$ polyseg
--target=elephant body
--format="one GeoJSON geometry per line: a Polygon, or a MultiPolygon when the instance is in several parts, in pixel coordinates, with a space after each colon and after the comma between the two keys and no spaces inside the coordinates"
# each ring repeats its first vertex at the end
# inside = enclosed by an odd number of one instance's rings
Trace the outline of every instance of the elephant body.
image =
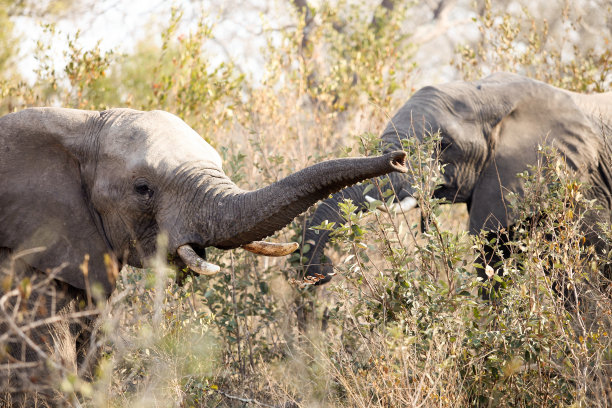
{"type": "MultiPolygon", "coordinates": [[[[538,146],[551,145],[561,154],[580,180],[590,186],[589,192],[602,210],[589,212],[584,222],[586,239],[599,250],[604,250],[606,245],[597,229],[598,222],[611,222],[612,211],[612,93],[585,95],[571,92],[513,74],[498,73],[476,82],[455,82],[437,86],[428,86],[417,91],[393,117],[381,135],[384,149],[400,149],[404,138],[422,138],[423,134],[441,132],[439,159],[444,167],[443,181],[435,190],[434,196],[452,203],[466,203],[469,215],[469,232],[476,235],[483,230],[495,234],[502,228],[506,229],[517,221],[508,200],[509,193],[523,194],[521,181],[517,174],[526,171],[538,162],[538,146]]],[[[330,232],[307,229],[304,242],[311,244],[311,249],[306,255],[306,275],[325,275],[321,282],[326,282],[333,267],[323,253],[330,232]]],[[[364,185],[357,185],[340,191],[320,204],[307,226],[319,225],[325,220],[343,223],[337,209],[338,202],[349,197],[359,208],[365,208],[364,185]]],[[[411,197],[413,182],[407,174],[389,174],[398,201],[411,197]]],[[[376,192],[369,192],[374,198],[378,198],[376,192]]]]}
{"type": "MultiPolygon", "coordinates": [[[[404,165],[405,153],[400,151],[381,157],[332,160],[313,165],[259,190],[245,191],[236,186],[223,172],[219,155],[210,145],[178,117],[163,111],[144,112],[127,109],[114,109],[102,112],[54,108],[32,108],[0,117],[0,256],[0,279],[3,283],[1,307],[0,334],[3,343],[16,338],[22,343],[27,340],[18,336],[16,326],[7,325],[11,307],[22,298],[30,302],[27,307],[40,307],[36,320],[60,312],[46,295],[47,289],[36,286],[50,276],[62,299],[104,299],[114,290],[117,269],[126,264],[141,268],[157,250],[158,234],[167,236],[167,250],[181,268],[186,266],[199,273],[216,273],[220,268],[205,261],[205,249],[210,246],[226,249],[241,247],[263,254],[284,254],[295,249],[292,244],[287,246],[256,242],[280,229],[318,200],[353,183],[395,171],[406,171],[404,165]],[[25,276],[38,291],[29,297],[15,288],[14,276],[25,276]]],[[[18,345],[8,344],[13,357],[23,358],[18,345]]],[[[34,353],[32,359],[40,359],[40,353],[34,353]]]]}

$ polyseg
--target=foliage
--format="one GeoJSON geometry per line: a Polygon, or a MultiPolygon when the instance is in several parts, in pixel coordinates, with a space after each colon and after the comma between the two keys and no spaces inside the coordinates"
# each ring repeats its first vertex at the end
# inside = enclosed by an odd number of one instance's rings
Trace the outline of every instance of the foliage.
{"type": "MultiPolygon", "coordinates": [[[[315,288],[299,282],[300,266],[284,260],[257,257],[243,252],[208,250],[208,259],[222,267],[223,273],[213,277],[189,277],[182,288],[173,283],[176,272],[166,265],[161,254],[151,268],[145,270],[123,269],[118,288],[103,311],[98,333],[102,359],[93,378],[63,375],[59,391],[69,404],[78,399],[83,406],[281,406],[501,406],[605,406],[605,388],[612,369],[610,283],[598,272],[609,259],[600,259],[581,241],[580,222],[594,210],[586,187],[571,179],[553,153],[545,152],[541,165],[525,175],[525,200],[515,202],[515,209],[531,224],[519,225],[512,231],[511,254],[500,263],[504,274],[479,283],[473,268],[478,254],[499,238],[468,236],[465,230],[465,210],[431,198],[431,192],[444,169],[435,160],[439,136],[434,134],[422,141],[404,141],[423,219],[413,214],[396,213],[390,206],[394,196],[386,180],[367,187],[381,190],[384,202],[372,203],[368,212],[357,213],[353,202],[342,203],[343,225],[322,224],[319,228],[334,230],[336,277],[327,287],[315,288]],[[501,296],[490,302],[481,301],[476,292],[503,282],[501,296]]],[[[246,188],[261,186],[324,157],[375,153],[379,148],[377,135],[405,92],[415,65],[410,37],[402,31],[410,8],[400,8],[388,14],[376,8],[365,10],[347,1],[323,2],[310,9],[312,21],[294,10],[289,15],[291,24],[279,31],[268,29],[263,83],[255,84],[230,63],[213,63],[205,48],[214,38],[215,26],[204,13],[185,35],[181,10],[170,11],[167,25],[154,32],[159,41],[143,40],[130,55],[81,46],[79,35],[67,37],[50,25],[37,51],[39,67],[33,87],[10,77],[0,84],[2,113],[34,105],[57,105],[95,109],[117,106],[167,110],[180,116],[221,151],[227,175],[246,188]],[[51,45],[63,44],[63,63],[53,63],[51,45]]],[[[532,17],[510,15],[486,3],[485,12],[475,22],[483,35],[476,47],[463,47],[455,58],[463,76],[474,79],[493,69],[515,71],[578,91],[604,89],[610,82],[610,51],[575,49],[575,59],[564,60],[544,25],[532,17]]],[[[279,240],[301,239],[302,218],[277,235],[279,240]]],[[[569,13],[558,17],[570,25],[575,22],[569,13]]],[[[610,235],[609,225],[599,232],[610,235]]]]}
{"type": "MultiPolygon", "coordinates": [[[[559,87],[578,92],[603,92],[608,89],[612,80],[612,49],[610,45],[611,38],[604,36],[599,37],[603,44],[595,44],[604,50],[584,46],[580,39],[575,40],[580,25],[584,24],[579,6],[572,8],[569,3],[564,6],[558,19],[557,25],[563,27],[560,33],[549,31],[549,22],[545,19],[534,17],[525,5],[520,12],[514,14],[504,11],[502,7],[495,7],[490,0],[485,0],[483,13],[473,20],[482,35],[476,45],[463,45],[458,48],[458,59],[454,62],[466,79],[471,80],[483,77],[487,73],[502,71],[519,73],[559,87]]],[[[610,12],[612,6],[601,5],[610,12]]]]}
{"type": "Polygon", "coordinates": [[[16,70],[9,64],[15,62],[19,56],[19,40],[14,32],[15,26],[14,22],[11,18],[17,16],[28,16],[43,15],[49,18],[55,18],[64,12],[72,11],[78,8],[84,0],[54,0],[39,2],[41,1],[23,0],[0,0],[0,78],[5,78],[17,74],[16,70]]]}
{"type": "Polygon", "coordinates": [[[84,49],[80,44],[80,33],[65,37],[66,49],[62,52],[66,63],[58,68],[53,60],[62,36],[53,24],[44,25],[46,38],[37,44],[36,58],[39,62],[37,81],[33,91],[26,92],[22,84],[5,90],[6,97],[14,99],[7,109],[33,105],[56,105],[85,109],[105,109],[111,106],[127,106],[142,110],[163,109],[176,114],[205,136],[215,133],[231,118],[234,104],[239,100],[243,77],[236,73],[232,65],[224,63],[213,66],[202,52],[205,43],[210,39],[212,26],[202,17],[195,30],[187,35],[175,34],[183,15],[176,9],[172,9],[169,25],[161,32],[161,48],[141,43],[134,55],[116,55],[111,51],[102,51],[99,42],[91,49],[84,49]]]}
{"type": "MultiPolygon", "coordinates": [[[[310,160],[319,156],[326,156],[333,151],[348,146],[346,153],[357,146],[357,138],[351,139],[341,136],[349,132],[353,135],[360,133],[354,126],[346,127],[368,118],[365,124],[371,132],[380,128],[387,119],[388,107],[398,103],[393,97],[397,90],[405,89],[414,64],[411,59],[414,51],[401,27],[409,9],[402,5],[394,13],[386,14],[370,2],[366,5],[344,1],[323,3],[308,10],[310,17],[293,10],[291,17],[296,27],[279,32],[270,29],[267,35],[267,46],[264,50],[266,64],[262,86],[250,90],[250,104],[245,104],[242,114],[238,118],[243,126],[251,131],[256,142],[261,148],[262,160],[275,154],[267,150],[276,144],[286,145],[289,150],[293,144],[300,150],[289,152],[300,160],[310,160]],[[373,15],[379,17],[379,24],[373,24],[373,15]]],[[[293,163],[302,168],[307,162],[298,161],[293,163]]]]}
{"type": "Polygon", "coordinates": [[[377,105],[387,106],[394,91],[401,87],[411,68],[410,58],[412,53],[406,40],[408,36],[402,33],[401,25],[405,18],[409,8],[399,5],[392,14],[380,7],[373,10],[374,17],[369,13],[365,13],[361,4],[352,4],[345,0],[335,3],[323,2],[318,9],[309,10],[320,19],[320,23],[306,28],[306,16],[300,16],[300,28],[303,35],[293,36],[292,40],[299,42],[292,47],[299,52],[300,74],[308,81],[306,91],[309,97],[319,104],[337,111],[349,110],[350,104],[360,108],[364,101],[377,105]],[[396,66],[404,66],[405,70],[397,71],[396,66]]]}
{"type": "MultiPolygon", "coordinates": [[[[0,4],[0,26],[3,28],[0,31],[0,72],[3,72],[8,69],[8,65],[12,56],[14,55],[17,43],[12,32],[13,28],[13,24],[10,20],[7,11],[6,3],[8,3],[8,0],[3,0],[0,4]]],[[[2,75],[3,78],[6,75],[2,75]]]]}
{"type": "MultiPolygon", "coordinates": [[[[201,16],[195,29],[186,35],[176,35],[182,15],[179,10],[172,8],[169,25],[162,31],[162,42],[161,49],[150,49],[136,55],[137,60],[131,63],[132,68],[142,62],[147,55],[157,55],[158,59],[150,67],[152,75],[148,77],[148,90],[137,99],[131,93],[127,102],[138,109],[162,109],[172,112],[183,119],[203,135],[214,134],[232,117],[235,103],[239,102],[243,76],[236,73],[233,65],[222,62],[215,66],[209,62],[208,56],[203,53],[204,46],[211,38],[213,26],[207,22],[205,14],[201,16]]],[[[118,83],[123,84],[126,79],[134,81],[141,76],[143,67],[139,65],[139,70],[128,77],[119,76],[118,83]]]]}

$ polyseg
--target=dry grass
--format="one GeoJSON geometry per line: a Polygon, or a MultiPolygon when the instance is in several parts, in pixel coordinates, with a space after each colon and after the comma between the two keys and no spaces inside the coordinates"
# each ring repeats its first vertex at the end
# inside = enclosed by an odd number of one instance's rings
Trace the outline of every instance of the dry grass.
{"type": "MultiPolygon", "coordinates": [[[[465,234],[466,208],[426,202],[435,222],[426,232],[419,232],[420,214],[387,214],[378,210],[352,216],[351,223],[361,228],[361,234],[339,234],[332,257],[338,273],[331,284],[320,288],[290,286],[290,278],[298,278],[302,268],[295,260],[260,258],[240,250],[224,252],[211,249],[207,256],[225,272],[216,277],[189,278],[183,288],[173,285],[173,272],[159,257],[147,271],[124,267],[114,296],[94,310],[68,311],[58,321],[71,321],[81,313],[100,314],[87,349],[90,361],[97,361],[91,375],[74,372],[75,351],[64,325],[59,325],[43,352],[55,370],[51,377],[57,405],[99,407],[240,407],[244,406],[355,407],[419,406],[424,407],[532,407],[609,407],[612,358],[610,284],[597,271],[605,259],[585,258],[578,232],[543,240],[551,225],[534,228],[518,244],[528,248],[503,261],[509,282],[500,299],[485,303],[478,298],[473,262],[484,243],[465,234]],[[580,294],[580,307],[569,310],[553,289],[554,280],[563,278],[580,294]],[[546,262],[557,257],[564,260],[551,268],[546,262]]],[[[411,48],[392,31],[401,26],[402,13],[395,15],[379,38],[370,38],[369,20],[357,15],[340,33],[333,28],[335,14],[329,11],[310,37],[318,46],[304,50],[299,29],[286,31],[266,52],[269,63],[263,85],[254,89],[229,66],[215,72],[197,52],[211,37],[203,26],[181,41],[176,38],[176,13],[162,34],[165,49],[142,48],[122,61],[96,50],[71,49],[72,69],[31,89],[0,83],[10,106],[58,103],[67,106],[99,108],[114,104],[146,109],[157,108],[177,113],[221,151],[226,172],[243,188],[260,187],[324,158],[372,153],[370,144],[399,105],[413,81],[411,67],[411,48]],[[86,52],[95,66],[82,66],[91,75],[77,76],[86,52]],[[109,88],[127,97],[113,100],[109,88]],[[385,53],[365,52],[361,44],[385,53]],[[365,79],[354,83],[353,71],[365,79]],[[314,87],[311,74],[322,78],[314,87]],[[128,82],[143,86],[126,89],[128,82]],[[330,72],[316,71],[324,65],[330,72]]],[[[39,322],[32,306],[22,309],[15,304],[44,281],[4,280],[15,273],[11,264],[3,265],[3,315],[14,327],[2,330],[2,342],[26,340],[20,335],[39,322]]],[[[543,41],[531,44],[520,60],[492,49],[496,65],[501,58],[509,69],[543,63],[534,73],[556,72],[564,78],[570,69],[554,58],[540,59],[543,41]]],[[[491,14],[478,23],[487,36],[517,42],[519,38],[491,14]]],[[[602,82],[589,64],[580,84],[568,82],[577,89],[604,84],[608,67],[602,65],[602,82]]],[[[302,216],[276,236],[280,241],[299,238],[306,217],[302,216]]],[[[465,66],[488,68],[482,55],[474,52],[462,58],[465,66]]],[[[566,231],[578,231],[578,219],[566,219],[566,231]]]]}

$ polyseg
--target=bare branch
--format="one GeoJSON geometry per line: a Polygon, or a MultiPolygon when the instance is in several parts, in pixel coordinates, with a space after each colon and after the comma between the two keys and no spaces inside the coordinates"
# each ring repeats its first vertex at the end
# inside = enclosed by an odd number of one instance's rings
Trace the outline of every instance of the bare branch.
{"type": "Polygon", "coordinates": [[[39,346],[18,327],[14,319],[8,312],[5,307],[5,304],[9,297],[16,296],[20,295],[18,289],[16,289],[6,293],[0,300],[0,313],[4,316],[4,321],[14,333],[20,337],[28,346],[34,350],[43,361],[48,361],[54,368],[58,369],[63,370],[64,368],[53,361],[49,357],[39,346]]]}
{"type": "MultiPolygon", "coordinates": [[[[42,326],[59,322],[63,320],[75,320],[79,319],[83,317],[88,317],[98,315],[100,312],[97,310],[84,310],[86,311],[74,312],[67,314],[59,314],[43,319],[32,322],[26,325],[20,327],[20,331],[26,332],[30,331],[42,326]]],[[[10,333],[6,332],[0,336],[0,344],[8,339],[10,333]]]]}
{"type": "Polygon", "coordinates": [[[383,0],[380,6],[381,7],[391,11],[394,9],[395,1],[396,0],[383,0]]]}
{"type": "Polygon", "coordinates": [[[300,16],[304,15],[304,26],[302,34],[302,38],[301,47],[304,48],[308,45],[308,38],[311,30],[314,17],[310,8],[306,0],[292,0],[293,4],[296,8],[300,15],[300,16]]]}
{"type": "Polygon", "coordinates": [[[382,14],[385,18],[381,18],[380,14],[375,13],[373,18],[371,22],[372,27],[377,30],[384,24],[384,20],[389,17],[390,13],[394,10],[395,2],[397,0],[383,0],[379,6],[379,8],[384,10],[382,14]]]}
{"type": "Polygon", "coordinates": [[[449,29],[459,25],[467,24],[472,20],[466,19],[450,21],[449,16],[451,12],[457,4],[457,0],[441,0],[434,9],[432,23],[423,25],[418,27],[413,36],[412,39],[415,44],[424,44],[433,40],[445,34],[449,29]]]}
{"type": "Polygon", "coordinates": [[[233,400],[239,401],[246,404],[254,404],[260,406],[272,408],[275,408],[275,406],[260,402],[254,399],[240,397],[228,394],[223,391],[213,388],[209,388],[212,390],[226,398],[233,400]]]}

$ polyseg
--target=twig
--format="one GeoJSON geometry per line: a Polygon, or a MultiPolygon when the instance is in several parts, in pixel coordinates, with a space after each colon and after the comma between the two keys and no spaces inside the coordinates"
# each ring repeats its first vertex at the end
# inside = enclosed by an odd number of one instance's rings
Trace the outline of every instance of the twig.
{"type": "Polygon", "coordinates": [[[254,399],[247,398],[235,396],[228,394],[225,392],[218,389],[210,388],[209,386],[209,389],[221,395],[226,398],[239,401],[248,404],[254,404],[260,406],[272,408],[277,408],[275,406],[260,402],[254,399]]]}
{"type": "MultiPolygon", "coordinates": [[[[4,318],[5,322],[13,332],[25,342],[29,347],[33,349],[36,353],[43,361],[47,361],[52,367],[64,373],[67,370],[61,365],[54,361],[29,337],[25,333],[16,323],[14,318],[6,309],[6,303],[9,298],[19,295],[19,289],[14,289],[7,292],[0,298],[0,313],[4,318]]],[[[37,285],[33,285],[33,290],[35,290],[53,279],[57,272],[64,268],[68,264],[64,263],[52,270],[48,277],[44,279],[37,285]]],[[[37,248],[32,251],[39,250],[37,248]]],[[[18,299],[22,299],[20,295],[18,299]]],[[[35,324],[36,322],[31,323],[35,324]]]]}
{"type": "Polygon", "coordinates": [[[64,367],[52,361],[44,351],[18,327],[13,318],[9,314],[6,310],[5,305],[6,300],[8,295],[12,296],[19,292],[16,290],[8,292],[0,299],[0,312],[5,319],[6,323],[13,332],[23,339],[24,342],[30,347],[44,360],[48,360],[51,365],[58,370],[65,371],[64,367]]]}
{"type": "MultiPolygon", "coordinates": [[[[24,326],[22,326],[19,328],[25,332],[30,331],[38,327],[48,324],[52,324],[62,320],[75,319],[99,314],[99,310],[85,310],[87,311],[74,312],[69,314],[63,315],[59,314],[44,319],[38,320],[24,326]]],[[[9,333],[4,333],[0,338],[0,344],[7,339],[9,333]]]]}
{"type": "Polygon", "coordinates": [[[0,371],[7,370],[14,370],[22,368],[30,368],[35,367],[40,365],[41,363],[40,361],[36,361],[34,362],[19,362],[3,364],[0,364],[0,371]]]}
{"type": "Polygon", "coordinates": [[[245,368],[243,364],[241,353],[241,340],[239,323],[238,318],[238,311],[237,306],[235,288],[236,290],[236,284],[234,263],[234,259],[233,252],[230,251],[231,267],[231,275],[232,291],[231,291],[233,310],[234,314],[234,318],[236,325],[235,329],[237,346],[238,350],[238,362],[240,367],[241,375],[244,376],[245,372],[244,373],[245,368]]]}

